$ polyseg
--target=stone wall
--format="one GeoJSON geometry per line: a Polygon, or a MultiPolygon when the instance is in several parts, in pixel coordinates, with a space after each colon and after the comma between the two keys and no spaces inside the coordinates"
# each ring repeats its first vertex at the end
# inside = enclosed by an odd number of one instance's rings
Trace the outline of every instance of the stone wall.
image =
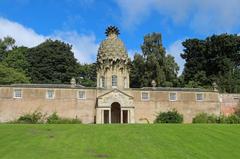
{"type": "Polygon", "coordinates": [[[141,91],[132,91],[131,94],[134,98],[135,114],[135,120],[137,123],[146,122],[146,119],[147,120],[152,123],[155,119],[157,114],[160,112],[164,112],[170,110],[174,108],[184,116],[184,123],[190,123],[192,122],[192,118],[197,114],[203,112],[207,112],[207,113],[219,115],[220,113],[220,107],[219,94],[215,92],[203,92],[204,96],[204,100],[202,101],[196,101],[196,93],[199,93],[197,92],[188,92],[180,91],[176,92],[177,94],[177,100],[175,101],[170,101],[169,98],[169,91],[149,91],[150,95],[150,100],[146,101],[141,100],[141,91]]]}
{"type": "MultiPolygon", "coordinates": [[[[0,120],[1,122],[13,120],[24,114],[38,110],[44,113],[50,114],[56,111],[60,116],[68,118],[77,118],[81,119],[83,123],[94,123],[96,119],[97,97],[101,96],[111,91],[111,89],[107,89],[83,88],[79,89],[75,88],[27,88],[25,87],[21,88],[23,92],[22,98],[18,99],[13,98],[13,91],[17,87],[0,87],[0,120]],[[50,89],[55,91],[55,99],[46,99],[46,91],[50,89]],[[77,93],[81,90],[85,91],[86,99],[78,99],[77,93]]],[[[124,98],[124,94],[133,97],[133,103],[130,107],[134,107],[133,112],[134,112],[133,116],[135,123],[142,123],[148,121],[152,123],[159,112],[163,112],[174,108],[184,115],[184,123],[190,123],[195,115],[202,112],[212,113],[218,115],[220,114],[220,102],[219,93],[215,92],[202,92],[204,96],[204,101],[196,101],[196,92],[192,91],[173,91],[177,93],[177,101],[169,101],[169,94],[171,91],[136,89],[122,89],[123,95],[119,96],[123,100],[129,98],[124,98]],[[145,101],[141,99],[141,91],[148,92],[150,96],[149,100],[145,101]]],[[[112,96],[116,97],[113,92],[112,96]]],[[[122,103],[127,103],[123,101],[122,103]]]]}
{"type": "Polygon", "coordinates": [[[77,92],[83,89],[70,89],[48,88],[50,89],[44,88],[21,88],[23,92],[22,98],[18,99],[13,97],[13,87],[0,87],[0,122],[3,122],[13,120],[26,113],[29,113],[37,110],[47,114],[51,114],[56,111],[60,116],[68,118],[74,118],[76,117],[82,120],[83,123],[94,123],[95,110],[96,98],[96,93],[95,89],[84,89],[86,92],[86,99],[82,100],[77,98],[77,92]],[[55,90],[55,99],[46,99],[46,90],[55,90]]]}
{"type": "Polygon", "coordinates": [[[230,115],[230,114],[234,113],[235,109],[238,105],[240,101],[240,94],[221,94],[221,110],[222,114],[226,115],[230,115]]]}

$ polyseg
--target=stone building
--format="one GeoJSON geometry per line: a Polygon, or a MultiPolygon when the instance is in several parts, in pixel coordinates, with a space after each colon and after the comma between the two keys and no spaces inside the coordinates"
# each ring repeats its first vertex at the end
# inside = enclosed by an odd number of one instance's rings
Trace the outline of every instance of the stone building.
{"type": "Polygon", "coordinates": [[[67,85],[39,84],[17,84],[0,87],[0,121],[3,122],[13,120],[23,114],[32,112],[37,110],[49,114],[56,112],[62,117],[71,118],[77,118],[81,119],[83,123],[140,123],[153,122],[157,113],[166,111],[174,108],[182,114],[183,114],[185,123],[190,123],[195,115],[201,112],[205,112],[218,115],[221,113],[221,105],[220,94],[216,91],[212,91],[203,89],[181,88],[170,88],[156,87],[153,82],[153,87],[139,88],[129,88],[129,58],[125,47],[123,43],[118,37],[119,32],[117,28],[109,27],[106,32],[107,38],[101,42],[98,52],[97,59],[97,88],[91,88],[77,85],[74,79],[71,80],[71,84],[67,85]]]}

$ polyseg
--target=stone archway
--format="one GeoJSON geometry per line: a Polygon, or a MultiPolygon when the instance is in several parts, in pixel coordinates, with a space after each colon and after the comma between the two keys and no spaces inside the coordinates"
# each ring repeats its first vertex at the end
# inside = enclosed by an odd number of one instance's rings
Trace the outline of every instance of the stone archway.
{"type": "Polygon", "coordinates": [[[111,123],[121,123],[121,107],[119,103],[117,102],[115,102],[111,104],[111,123]]]}

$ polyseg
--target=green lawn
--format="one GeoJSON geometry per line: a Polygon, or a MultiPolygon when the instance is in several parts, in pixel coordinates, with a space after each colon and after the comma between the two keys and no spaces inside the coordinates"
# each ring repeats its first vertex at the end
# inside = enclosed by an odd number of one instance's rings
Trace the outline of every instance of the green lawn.
{"type": "Polygon", "coordinates": [[[0,124],[0,159],[96,159],[100,158],[103,159],[107,158],[130,159],[185,159],[236,159],[240,159],[240,125],[196,125],[192,124],[186,125],[131,125],[45,125],[10,125],[0,124]]]}

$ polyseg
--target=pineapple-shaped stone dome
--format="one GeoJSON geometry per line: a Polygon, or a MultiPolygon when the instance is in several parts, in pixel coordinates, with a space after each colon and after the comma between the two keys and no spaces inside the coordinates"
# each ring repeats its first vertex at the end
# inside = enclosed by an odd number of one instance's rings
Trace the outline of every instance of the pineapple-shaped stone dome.
{"type": "Polygon", "coordinates": [[[119,33],[119,29],[117,27],[113,26],[109,26],[106,30],[105,35],[106,33],[107,38],[101,42],[98,52],[97,59],[98,68],[100,69],[109,68],[112,66],[117,65],[124,67],[125,65],[126,67],[129,62],[129,59],[127,54],[126,49],[123,43],[118,37],[119,33]]]}

